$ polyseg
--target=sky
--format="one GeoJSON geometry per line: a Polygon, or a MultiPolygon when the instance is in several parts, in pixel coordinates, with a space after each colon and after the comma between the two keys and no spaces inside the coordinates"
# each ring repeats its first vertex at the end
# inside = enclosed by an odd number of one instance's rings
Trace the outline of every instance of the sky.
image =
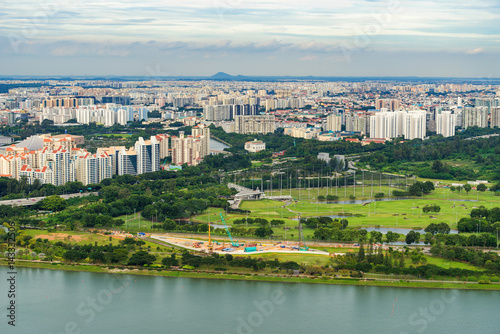
{"type": "Polygon", "coordinates": [[[126,0],[114,1],[100,0],[0,0],[0,75],[96,76],[123,75],[154,77],[159,76],[209,76],[221,71],[234,75],[265,76],[281,75],[306,76],[400,76],[500,78],[500,2],[496,0],[437,0],[429,1],[411,0],[311,0],[264,1],[260,0],[148,0],[138,1],[126,0]]]}

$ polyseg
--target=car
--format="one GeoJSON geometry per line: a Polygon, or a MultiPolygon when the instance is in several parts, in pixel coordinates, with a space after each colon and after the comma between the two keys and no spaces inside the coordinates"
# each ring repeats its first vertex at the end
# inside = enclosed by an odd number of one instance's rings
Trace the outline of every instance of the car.
{"type": "Polygon", "coordinates": [[[21,202],[21,200],[18,200],[18,202],[21,202]]]}
{"type": "Polygon", "coordinates": [[[32,201],[37,201],[34,199],[32,199],[32,201]]]}

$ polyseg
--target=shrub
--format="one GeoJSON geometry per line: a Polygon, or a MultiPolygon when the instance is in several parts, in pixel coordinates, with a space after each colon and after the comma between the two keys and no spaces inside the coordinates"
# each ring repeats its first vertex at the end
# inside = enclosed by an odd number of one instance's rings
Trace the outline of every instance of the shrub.
{"type": "Polygon", "coordinates": [[[484,275],[482,275],[478,280],[478,284],[491,284],[490,278],[488,276],[484,275]]]}

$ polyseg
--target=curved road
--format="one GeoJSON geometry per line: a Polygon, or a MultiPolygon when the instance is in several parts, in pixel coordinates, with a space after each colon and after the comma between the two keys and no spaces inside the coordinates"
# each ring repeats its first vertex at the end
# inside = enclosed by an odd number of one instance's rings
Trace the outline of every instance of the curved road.
{"type": "MultiPolygon", "coordinates": [[[[36,197],[25,199],[26,198],[20,199],[6,200],[0,201],[0,205],[7,205],[26,206],[33,205],[46,198],[48,196],[44,196],[42,197],[36,197]]],[[[86,193],[76,193],[72,194],[60,195],[59,196],[65,199],[67,199],[77,197],[82,197],[92,195],[96,195],[99,193],[97,192],[88,192],[86,193]]]]}

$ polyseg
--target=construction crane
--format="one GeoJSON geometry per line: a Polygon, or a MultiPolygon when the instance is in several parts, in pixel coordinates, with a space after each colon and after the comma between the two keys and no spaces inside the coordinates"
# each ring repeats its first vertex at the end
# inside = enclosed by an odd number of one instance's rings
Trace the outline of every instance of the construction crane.
{"type": "Polygon", "coordinates": [[[223,216],[221,212],[220,214],[220,218],[221,216],[222,222],[223,222],[227,233],[230,239],[232,246],[237,247],[239,247],[240,246],[238,242],[234,242],[229,230],[228,225],[227,225],[223,216]]]}
{"type": "Polygon", "coordinates": [[[307,251],[310,249],[305,244],[302,227],[301,216],[299,213],[299,247],[298,247],[300,251],[307,251]]]}
{"type": "Polygon", "coordinates": [[[213,247],[211,239],[211,229],[210,220],[208,223],[208,238],[209,236],[208,245],[208,249],[211,253],[213,251],[213,247]]]}

